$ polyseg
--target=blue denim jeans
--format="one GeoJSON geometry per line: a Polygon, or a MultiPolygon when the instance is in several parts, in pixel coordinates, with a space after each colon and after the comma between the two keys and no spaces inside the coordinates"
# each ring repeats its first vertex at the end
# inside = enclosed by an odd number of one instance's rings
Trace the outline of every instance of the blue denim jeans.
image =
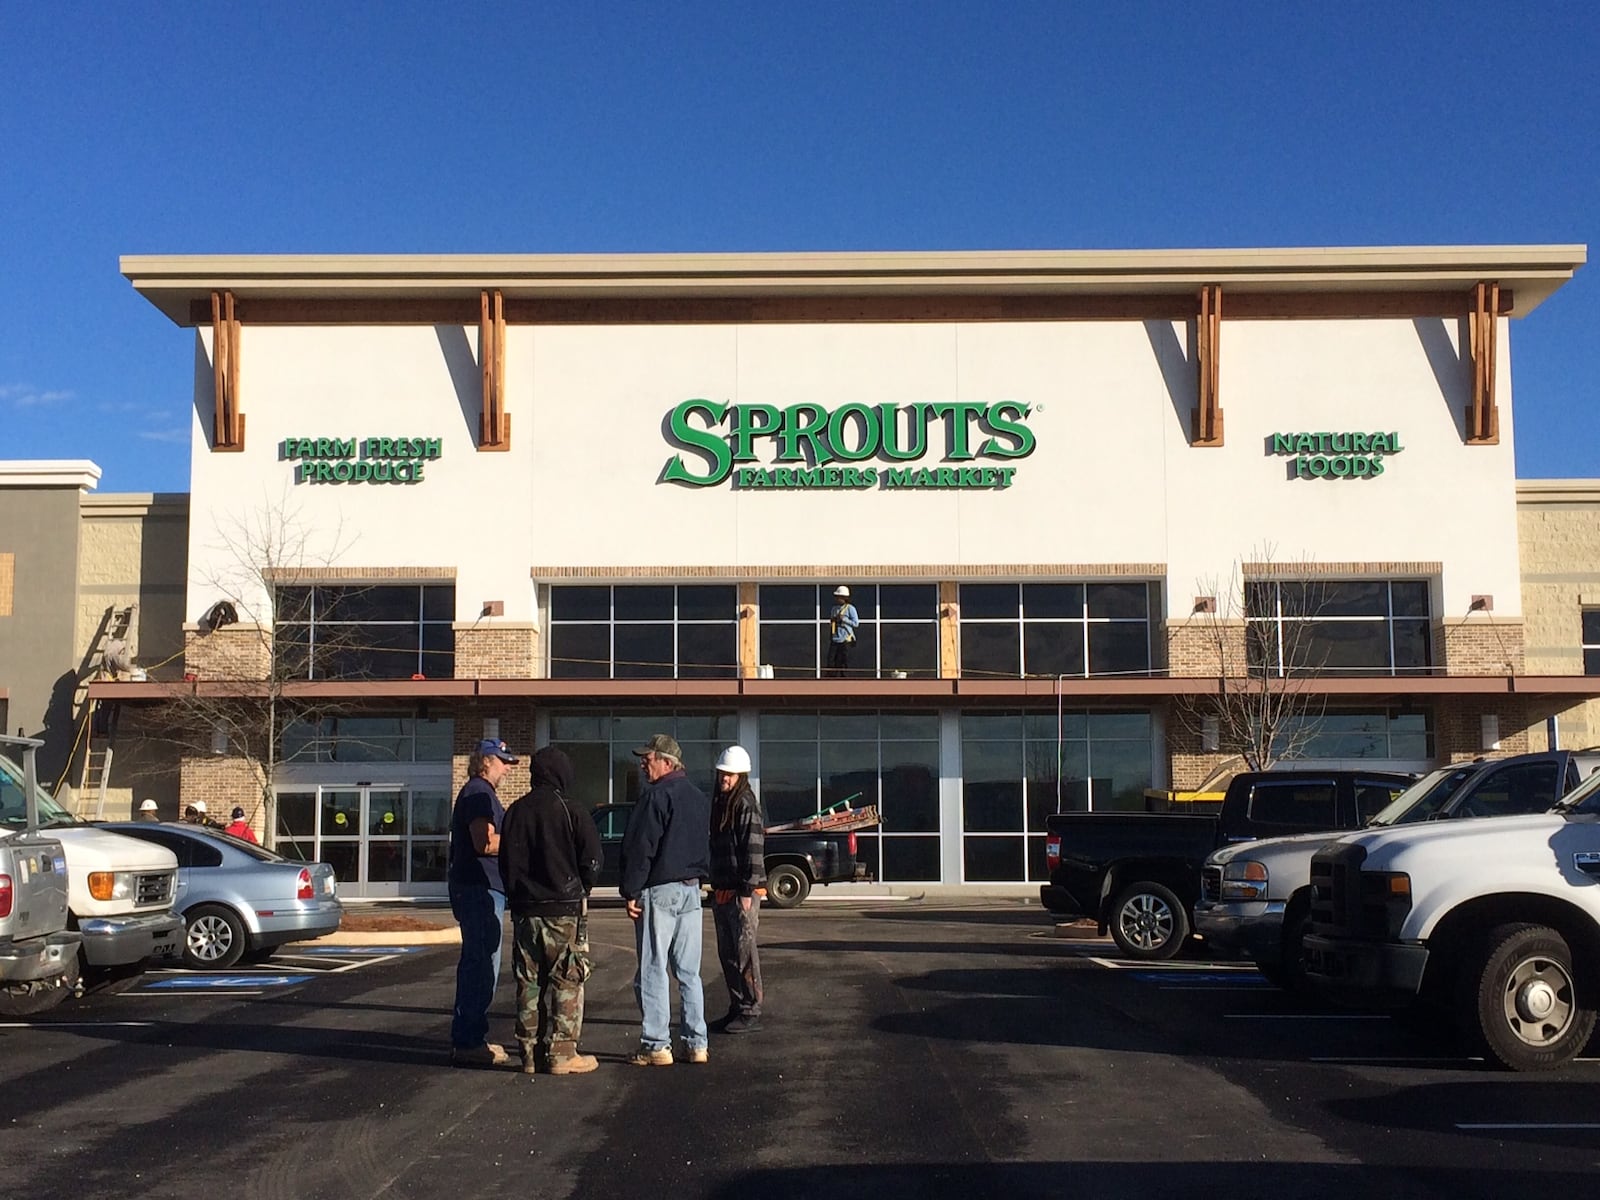
{"type": "Polygon", "coordinates": [[[485,1044],[488,1032],[488,1013],[493,1001],[500,971],[505,905],[505,895],[486,887],[450,889],[451,909],[461,931],[461,950],[456,973],[456,990],[450,1041],[453,1046],[468,1049],[485,1044]]]}
{"type": "Polygon", "coordinates": [[[668,883],[645,888],[640,897],[642,915],[635,923],[638,964],[634,985],[642,1016],[641,1046],[653,1050],[670,1046],[671,999],[668,974],[677,981],[681,1003],[680,1037],[691,1048],[708,1046],[708,1036],[700,971],[703,938],[701,896],[698,886],[682,883],[668,883]]]}

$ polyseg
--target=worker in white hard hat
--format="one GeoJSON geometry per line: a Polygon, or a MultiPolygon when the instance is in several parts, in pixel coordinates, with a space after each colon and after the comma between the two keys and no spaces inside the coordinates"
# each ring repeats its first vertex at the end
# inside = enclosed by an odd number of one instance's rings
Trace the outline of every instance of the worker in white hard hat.
{"type": "Polygon", "coordinates": [[[860,622],[857,611],[850,600],[850,589],[842,585],[835,588],[833,594],[834,606],[830,614],[830,640],[827,675],[831,677],[843,677],[849,670],[849,652],[856,639],[856,632],[860,622]]]}
{"type": "Polygon", "coordinates": [[[138,808],[138,820],[149,822],[158,822],[159,818],[156,801],[147,798],[141,802],[138,808]]]}
{"type": "Polygon", "coordinates": [[[758,1030],[764,996],[757,947],[757,930],[761,899],[765,896],[764,821],[759,801],[750,784],[751,760],[745,748],[735,745],[724,750],[715,765],[716,783],[711,812],[709,881],[713,892],[713,913],[718,952],[729,997],[728,1014],[716,1025],[723,1033],[740,1034],[758,1030]]]}

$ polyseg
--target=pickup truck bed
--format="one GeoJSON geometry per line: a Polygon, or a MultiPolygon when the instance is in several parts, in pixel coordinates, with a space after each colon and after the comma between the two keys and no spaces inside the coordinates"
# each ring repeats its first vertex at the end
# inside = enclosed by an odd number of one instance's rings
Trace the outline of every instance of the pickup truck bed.
{"type": "Polygon", "coordinates": [[[1051,881],[1041,888],[1041,902],[1050,912],[1089,916],[1109,931],[1125,956],[1155,961],[1176,956],[1189,936],[1205,858],[1222,844],[1264,837],[1357,827],[1389,802],[1412,781],[1409,776],[1381,772],[1288,770],[1239,774],[1231,781],[1219,812],[1212,816],[1156,813],[1066,813],[1048,817],[1046,849],[1051,881]]]}

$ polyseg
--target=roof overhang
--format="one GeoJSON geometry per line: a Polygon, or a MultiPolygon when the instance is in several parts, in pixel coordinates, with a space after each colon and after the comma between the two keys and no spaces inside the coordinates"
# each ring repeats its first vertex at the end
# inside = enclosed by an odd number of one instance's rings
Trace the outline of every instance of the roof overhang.
{"type": "MultiPolygon", "coordinates": [[[[1052,703],[1058,698],[1073,702],[1146,703],[1178,697],[1197,698],[1219,694],[1223,681],[1213,677],[1160,677],[1139,679],[903,680],[788,680],[766,679],[674,680],[583,680],[513,679],[302,682],[279,686],[279,695],[290,701],[374,700],[519,699],[553,704],[597,702],[621,704],[724,701],[778,704],[819,703],[925,704],[1052,703]]],[[[1600,696],[1600,676],[1380,676],[1376,677],[1329,677],[1294,682],[1295,693],[1338,701],[1396,701],[1467,696],[1559,699],[1564,704],[1600,696]]],[[[94,681],[88,687],[91,700],[156,701],[192,696],[219,699],[265,698],[270,692],[266,684],[225,681],[144,682],[94,681]]]]}
{"type": "Polygon", "coordinates": [[[599,255],[132,255],[121,257],[121,270],[138,292],[180,326],[198,324],[213,292],[230,292],[248,308],[249,301],[456,301],[475,305],[483,290],[499,290],[508,301],[726,299],[761,297],[1193,297],[1202,285],[1219,284],[1229,296],[1466,293],[1478,282],[1495,281],[1514,298],[1509,316],[1524,316],[1566,282],[1587,259],[1584,245],[1332,248],[599,255]]]}

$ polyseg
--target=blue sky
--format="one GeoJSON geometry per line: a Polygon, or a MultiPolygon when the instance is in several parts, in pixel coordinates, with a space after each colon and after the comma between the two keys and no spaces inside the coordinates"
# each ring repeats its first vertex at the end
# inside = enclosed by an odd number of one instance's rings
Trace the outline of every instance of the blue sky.
{"type": "MultiPolygon", "coordinates": [[[[189,338],[137,296],[118,273],[119,254],[353,252],[587,252],[1116,248],[1406,244],[1595,243],[1600,210],[1600,5],[1238,3],[1229,5],[1041,3],[607,4],[42,5],[0,0],[0,458],[92,458],[104,468],[101,491],[186,491],[192,356],[189,338]]],[[[1512,328],[1518,472],[1525,477],[1593,476],[1600,435],[1600,263],[1512,328]]]]}

